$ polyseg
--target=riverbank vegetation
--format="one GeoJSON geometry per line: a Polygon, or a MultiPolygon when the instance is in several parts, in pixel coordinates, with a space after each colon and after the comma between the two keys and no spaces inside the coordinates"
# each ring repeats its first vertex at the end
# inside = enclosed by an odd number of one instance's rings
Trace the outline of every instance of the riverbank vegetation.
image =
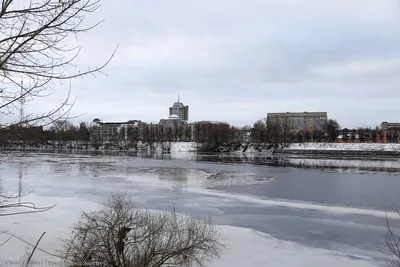
{"type": "Polygon", "coordinates": [[[219,255],[224,246],[221,234],[209,219],[193,218],[179,214],[173,209],[166,211],[151,211],[138,209],[125,194],[114,194],[97,212],[87,213],[83,212],[80,220],[73,228],[71,236],[63,241],[63,248],[59,253],[67,266],[79,266],[83,263],[89,265],[123,267],[151,267],[174,266],[203,266],[219,255]]]}

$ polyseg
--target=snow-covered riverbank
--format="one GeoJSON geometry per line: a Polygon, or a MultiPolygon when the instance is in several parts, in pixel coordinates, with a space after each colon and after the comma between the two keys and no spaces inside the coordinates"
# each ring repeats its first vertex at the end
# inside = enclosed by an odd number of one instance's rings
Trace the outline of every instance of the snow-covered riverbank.
{"type": "Polygon", "coordinates": [[[302,150],[305,153],[325,153],[330,152],[333,154],[353,153],[367,152],[379,154],[390,153],[400,153],[400,143],[393,144],[373,143],[293,143],[285,146],[285,148],[272,150],[272,145],[265,143],[252,143],[248,142],[238,143],[223,143],[216,148],[209,151],[203,151],[202,144],[194,142],[144,142],[140,141],[132,143],[132,142],[107,143],[96,146],[89,142],[74,141],[60,142],[55,141],[53,142],[47,142],[35,145],[31,144],[10,143],[7,147],[8,149],[17,150],[25,149],[26,150],[34,149],[43,150],[59,149],[64,150],[84,150],[91,151],[97,150],[104,151],[109,150],[132,151],[149,152],[153,151],[158,152],[205,152],[223,152],[227,153],[232,152],[246,153],[246,154],[279,152],[286,153],[300,153],[302,150]]]}
{"type": "Polygon", "coordinates": [[[288,146],[287,150],[326,150],[359,151],[400,151],[400,143],[393,144],[377,143],[293,143],[288,146]]]}

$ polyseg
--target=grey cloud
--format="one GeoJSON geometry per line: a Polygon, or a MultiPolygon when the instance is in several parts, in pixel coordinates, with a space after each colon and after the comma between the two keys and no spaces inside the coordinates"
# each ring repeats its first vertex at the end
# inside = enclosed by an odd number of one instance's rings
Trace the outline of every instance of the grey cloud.
{"type": "MultiPolygon", "coordinates": [[[[87,22],[92,22],[105,18],[104,23],[78,40],[85,46],[77,64],[99,63],[107,57],[117,43],[121,46],[106,71],[110,76],[74,82],[73,93],[79,97],[75,109],[76,113],[87,112],[87,118],[102,117],[107,120],[120,120],[136,118],[148,121],[157,121],[167,115],[168,108],[180,93],[184,103],[190,105],[190,116],[192,120],[211,119],[227,121],[233,124],[249,124],[273,111],[326,111],[349,127],[362,123],[376,125],[382,120],[397,120],[390,112],[400,112],[390,105],[394,99],[399,98],[400,66],[396,61],[400,56],[400,11],[397,1],[356,0],[352,1],[339,0],[321,1],[314,0],[302,1],[289,0],[283,1],[245,0],[195,1],[171,0],[130,1],[120,0],[118,4],[112,1],[103,1],[102,6],[87,22]]],[[[39,108],[37,103],[31,109],[39,108]]]]}

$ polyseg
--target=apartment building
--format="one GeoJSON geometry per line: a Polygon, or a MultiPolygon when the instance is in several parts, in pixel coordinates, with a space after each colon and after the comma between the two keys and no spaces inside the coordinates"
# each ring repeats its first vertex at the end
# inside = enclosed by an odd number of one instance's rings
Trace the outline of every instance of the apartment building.
{"type": "Polygon", "coordinates": [[[327,112],[288,112],[284,113],[267,113],[267,127],[273,125],[277,123],[282,129],[286,129],[293,133],[297,133],[305,131],[308,132],[322,131],[326,131],[327,123],[327,112]]]}
{"type": "Polygon", "coordinates": [[[106,141],[111,141],[115,139],[128,140],[128,136],[129,132],[133,129],[137,131],[137,135],[141,136],[143,132],[143,127],[147,124],[139,120],[130,120],[126,122],[102,122],[98,119],[94,119],[90,126],[90,140],[93,141],[99,140],[106,141]]]}

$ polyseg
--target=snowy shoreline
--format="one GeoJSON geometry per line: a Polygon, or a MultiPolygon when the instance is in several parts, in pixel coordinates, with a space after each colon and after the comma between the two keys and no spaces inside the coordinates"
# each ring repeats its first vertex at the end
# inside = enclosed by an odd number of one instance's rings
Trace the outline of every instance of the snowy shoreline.
{"type": "MultiPolygon", "coordinates": [[[[212,153],[232,153],[255,154],[259,153],[268,154],[274,153],[283,154],[306,154],[319,155],[317,154],[348,156],[368,156],[372,155],[393,156],[400,156],[400,143],[393,143],[389,144],[385,143],[295,143],[289,144],[283,148],[274,150],[269,148],[269,144],[259,143],[244,142],[239,144],[238,143],[232,144],[225,143],[220,146],[219,152],[212,153]]],[[[180,152],[200,152],[201,144],[194,142],[155,142],[151,144],[144,142],[136,142],[133,146],[128,144],[121,144],[121,147],[102,145],[97,149],[89,142],[78,142],[72,141],[70,142],[54,142],[37,146],[27,144],[22,146],[17,143],[9,145],[6,149],[13,150],[74,150],[97,151],[123,151],[154,152],[169,152],[173,153],[180,152]]]]}
{"type": "Polygon", "coordinates": [[[380,143],[301,143],[292,143],[287,148],[275,150],[275,153],[279,154],[292,155],[308,155],[331,156],[351,157],[364,156],[386,156],[391,157],[396,156],[400,156],[400,144],[394,143],[390,144],[380,143]]]}
{"type": "Polygon", "coordinates": [[[284,150],[325,150],[356,151],[393,151],[400,152],[400,143],[294,143],[289,145],[290,146],[284,150]]]}

